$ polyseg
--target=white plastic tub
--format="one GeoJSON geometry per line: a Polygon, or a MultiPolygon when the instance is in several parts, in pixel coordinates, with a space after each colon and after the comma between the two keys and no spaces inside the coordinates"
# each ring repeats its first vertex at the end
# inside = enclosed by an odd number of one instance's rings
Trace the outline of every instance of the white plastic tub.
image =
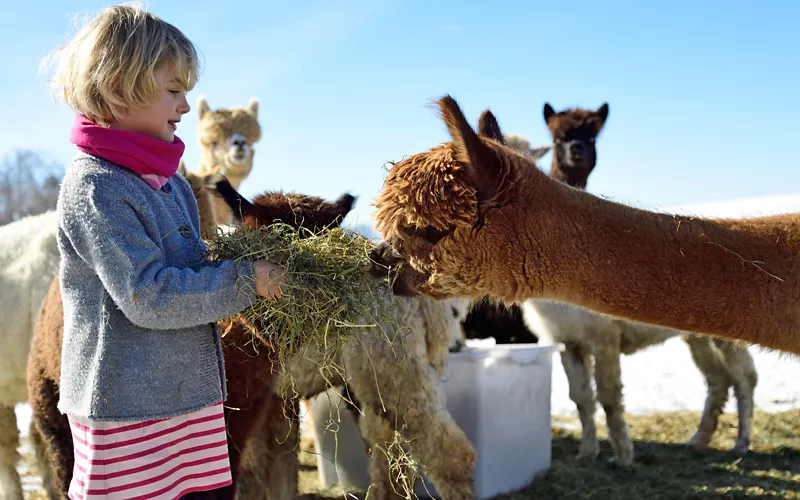
{"type": "MultiPolygon", "coordinates": [[[[465,351],[451,354],[443,381],[449,411],[478,451],[478,457],[474,473],[475,497],[482,499],[523,488],[551,466],[551,428],[550,409],[552,354],[564,348],[561,344],[553,345],[524,344],[471,347],[465,351]]],[[[325,488],[339,483],[345,487],[367,488],[368,483],[366,448],[351,413],[343,409],[334,418],[338,425],[338,455],[334,461],[336,438],[332,432],[326,432],[330,414],[342,402],[331,390],[312,399],[311,406],[320,479],[325,488]]],[[[427,494],[421,484],[416,490],[420,497],[427,494]]],[[[436,491],[428,484],[430,491],[436,491]]]]}

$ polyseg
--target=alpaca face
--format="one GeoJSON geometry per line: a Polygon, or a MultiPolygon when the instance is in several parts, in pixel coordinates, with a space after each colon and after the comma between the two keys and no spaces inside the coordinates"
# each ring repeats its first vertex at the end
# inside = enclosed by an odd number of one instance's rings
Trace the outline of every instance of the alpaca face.
{"type": "Polygon", "coordinates": [[[384,187],[376,202],[376,227],[386,241],[373,253],[373,260],[384,265],[391,266],[395,275],[394,292],[404,295],[420,293],[437,298],[481,296],[481,286],[489,283],[507,285],[507,296],[516,295],[517,280],[524,277],[523,269],[515,269],[514,249],[525,236],[521,233],[523,214],[511,216],[507,209],[509,202],[530,190],[529,182],[520,177],[519,172],[535,172],[528,177],[544,177],[529,157],[506,146],[490,136],[500,134],[495,122],[479,135],[469,126],[454,99],[446,97],[439,102],[453,141],[406,159],[394,165],[384,183],[384,187]],[[501,249],[497,252],[487,252],[487,249],[501,249]],[[496,265],[498,261],[509,265],[496,265]]]}
{"type": "Polygon", "coordinates": [[[596,139],[603,127],[608,115],[609,109],[608,104],[603,104],[597,111],[590,111],[579,109],[566,110],[556,113],[548,103],[544,105],[544,117],[554,141],[553,177],[574,187],[585,188],[589,176],[596,164],[597,156],[595,144],[596,139]]]}
{"type": "Polygon", "coordinates": [[[258,121],[258,101],[252,101],[247,108],[236,108],[211,110],[205,100],[201,98],[197,102],[198,122],[198,139],[202,148],[201,153],[203,157],[201,163],[211,170],[232,178],[242,178],[247,176],[253,167],[254,145],[261,137],[261,130],[258,121]]]}

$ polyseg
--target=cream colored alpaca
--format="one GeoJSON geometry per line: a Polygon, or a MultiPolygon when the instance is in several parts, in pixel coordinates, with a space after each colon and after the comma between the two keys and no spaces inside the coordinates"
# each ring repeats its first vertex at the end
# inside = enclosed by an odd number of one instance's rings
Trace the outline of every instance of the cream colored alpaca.
{"type": "MultiPolygon", "coordinates": [[[[334,362],[347,369],[345,373],[323,373],[320,368],[324,357],[314,348],[307,348],[293,357],[288,366],[288,374],[281,376],[276,386],[276,405],[280,405],[280,395],[290,396],[284,407],[288,417],[296,415],[296,398],[309,398],[333,386],[347,386],[346,396],[355,400],[360,411],[359,424],[364,441],[373,448],[370,463],[371,497],[382,499],[392,497],[394,490],[403,490],[401,485],[392,483],[386,457],[376,446],[384,449],[394,441],[396,430],[408,442],[406,451],[423,467],[444,499],[472,499],[472,473],[476,457],[475,450],[447,411],[440,378],[445,369],[449,350],[460,329],[460,321],[466,313],[465,301],[457,300],[439,302],[421,297],[387,299],[387,308],[393,319],[360,335],[357,342],[347,344],[334,362]]],[[[291,499],[297,495],[297,465],[298,423],[297,418],[268,418],[263,425],[266,430],[250,440],[243,461],[244,469],[237,490],[242,498],[291,499]]],[[[337,420],[337,415],[316,415],[313,417],[337,420]]]]}
{"type": "MultiPolygon", "coordinates": [[[[198,118],[197,134],[201,149],[201,156],[197,171],[198,175],[205,176],[217,173],[225,176],[237,190],[253,169],[254,145],[261,137],[261,130],[258,120],[258,100],[251,100],[246,108],[236,108],[211,110],[205,98],[200,97],[196,103],[198,118]]],[[[214,198],[215,219],[218,225],[231,223],[231,211],[222,199],[214,198]]]]}

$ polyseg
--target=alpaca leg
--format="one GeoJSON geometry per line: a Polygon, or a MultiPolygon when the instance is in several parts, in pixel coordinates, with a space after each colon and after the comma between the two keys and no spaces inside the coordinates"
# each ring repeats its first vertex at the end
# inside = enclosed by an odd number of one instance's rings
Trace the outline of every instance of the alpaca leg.
{"type": "Polygon", "coordinates": [[[17,449],[19,445],[19,434],[17,426],[16,418],[13,406],[2,405],[0,408],[0,498],[10,500],[23,500],[21,480],[15,466],[20,458],[17,449]]]}
{"type": "Polygon", "coordinates": [[[53,478],[51,468],[46,455],[46,447],[36,426],[33,420],[30,423],[29,432],[32,445],[34,449],[38,471],[42,479],[42,483],[49,499],[57,499],[62,496],[55,487],[53,478]]]}
{"type": "Polygon", "coordinates": [[[748,453],[750,444],[754,404],[753,394],[757,381],[757,375],[752,357],[746,347],[737,345],[733,343],[719,339],[714,339],[715,343],[722,353],[728,372],[733,382],[734,392],[737,399],[738,419],[738,432],[737,439],[732,451],[740,456],[748,453]]]}
{"type": "Polygon", "coordinates": [[[712,436],[718,425],[718,421],[728,397],[729,388],[732,382],[728,374],[719,351],[710,337],[691,334],[686,334],[683,339],[688,343],[693,360],[706,379],[708,391],[702,416],[696,432],[686,444],[700,450],[704,450],[708,448],[712,436]]]}
{"type": "Polygon", "coordinates": [[[599,445],[594,417],[596,402],[591,383],[592,357],[580,347],[574,344],[569,344],[561,354],[561,359],[569,384],[569,397],[576,404],[582,427],[582,438],[578,455],[579,459],[587,458],[593,460],[599,455],[599,445]]]}
{"type": "Polygon", "coordinates": [[[390,470],[390,460],[386,453],[393,453],[390,447],[394,441],[395,435],[394,430],[383,413],[377,413],[365,408],[364,414],[359,423],[361,432],[365,439],[372,444],[369,463],[369,471],[370,483],[368,497],[380,500],[386,499],[396,496],[406,496],[413,491],[413,485],[401,480],[408,477],[408,471],[393,466],[390,470]]]}
{"type": "Polygon", "coordinates": [[[45,483],[51,498],[67,498],[67,493],[72,477],[74,462],[74,454],[72,436],[67,417],[59,412],[57,408],[58,398],[58,389],[54,381],[45,378],[42,373],[34,369],[30,369],[28,379],[29,397],[32,410],[32,423],[36,428],[42,449],[37,454],[37,458],[45,460],[39,463],[40,470],[48,470],[49,484],[45,483]]]}
{"type": "Polygon", "coordinates": [[[221,500],[231,500],[235,498],[242,459],[242,455],[248,444],[248,440],[263,420],[264,404],[266,402],[253,398],[250,408],[237,410],[228,408],[224,409],[227,432],[228,448],[232,479],[232,485],[217,490],[217,498],[221,500]]]}
{"type": "Polygon", "coordinates": [[[610,440],[615,452],[615,459],[618,464],[627,466],[633,464],[634,452],[633,446],[624,417],[624,408],[622,390],[619,343],[619,337],[615,335],[596,343],[594,351],[595,361],[595,380],[597,388],[597,398],[605,410],[610,440]]]}
{"type": "Polygon", "coordinates": [[[473,473],[477,457],[476,451],[463,432],[455,423],[442,405],[441,409],[436,410],[432,407],[426,408],[418,414],[410,417],[406,416],[401,429],[402,437],[409,442],[409,449],[413,457],[425,466],[425,472],[435,486],[441,498],[447,500],[473,498],[473,473]]]}
{"type": "Polygon", "coordinates": [[[284,413],[284,403],[277,395],[273,395],[264,418],[252,435],[242,456],[239,478],[237,482],[237,497],[245,499],[266,499],[273,500],[294,499],[297,495],[297,475],[299,466],[297,457],[299,440],[298,400],[288,402],[284,413]]]}
{"type": "MultiPolygon", "coordinates": [[[[387,444],[393,442],[398,432],[404,445],[404,451],[409,452],[415,461],[423,465],[426,473],[443,499],[467,499],[473,497],[473,472],[477,456],[475,449],[447,411],[439,393],[434,387],[427,371],[418,370],[414,379],[422,382],[417,391],[400,392],[400,398],[390,403],[387,399],[387,408],[398,409],[387,413],[368,407],[363,409],[365,414],[361,421],[362,433],[368,441],[386,450],[387,444]],[[422,390],[422,386],[430,389],[422,390]]],[[[371,469],[371,479],[376,482],[376,492],[385,492],[388,487],[403,493],[409,485],[401,480],[406,476],[396,469],[389,471],[391,482],[385,482],[387,469],[371,469]]],[[[365,390],[357,391],[360,380],[352,379],[354,391],[361,396],[365,390]]],[[[384,463],[376,461],[375,467],[382,467],[384,463]]],[[[375,450],[373,454],[384,454],[379,450],[375,450]]],[[[366,379],[365,384],[375,383],[366,379]]],[[[381,386],[389,388],[389,383],[381,386]]]]}

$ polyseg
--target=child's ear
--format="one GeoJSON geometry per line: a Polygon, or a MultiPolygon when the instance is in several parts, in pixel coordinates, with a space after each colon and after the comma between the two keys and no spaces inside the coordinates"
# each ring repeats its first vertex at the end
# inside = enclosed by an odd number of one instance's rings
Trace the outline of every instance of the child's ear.
{"type": "Polygon", "coordinates": [[[206,113],[210,112],[210,108],[205,98],[201,96],[198,99],[196,103],[197,114],[199,119],[202,119],[206,113]]]}

